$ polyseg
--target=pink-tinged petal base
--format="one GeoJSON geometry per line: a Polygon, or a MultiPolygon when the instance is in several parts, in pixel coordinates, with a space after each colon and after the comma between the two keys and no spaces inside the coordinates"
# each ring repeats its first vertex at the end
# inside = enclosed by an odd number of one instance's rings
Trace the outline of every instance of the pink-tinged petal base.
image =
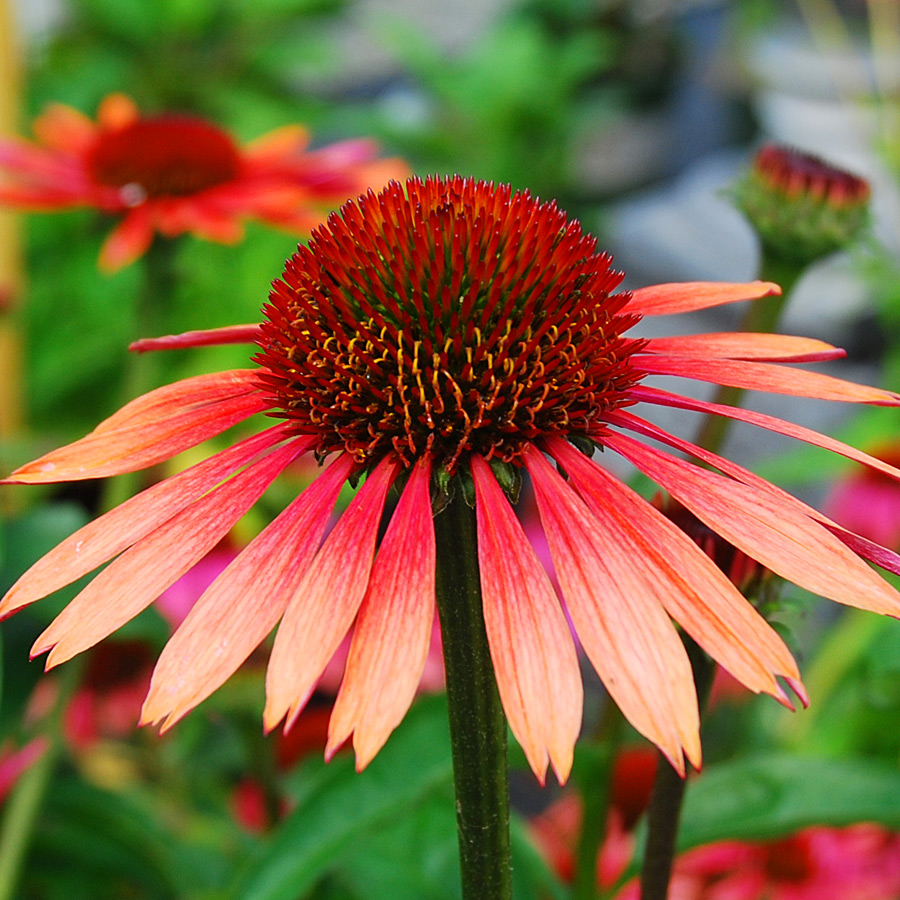
{"type": "Polygon", "coordinates": [[[185,509],[120,556],[79,593],[35,642],[32,656],[51,650],[47,663],[48,668],[63,662],[100,641],[144,609],[218,543],[230,529],[249,509],[277,476],[297,455],[300,445],[288,444],[273,451],[185,509]]]}
{"type": "Polygon", "coordinates": [[[228,326],[216,329],[192,331],[174,335],[140,339],[129,345],[129,351],[141,353],[151,351],[167,350],[231,344],[251,344],[257,341],[260,331],[259,324],[253,324],[228,326]]]}
{"type": "Polygon", "coordinates": [[[477,540],[485,624],[500,697],[510,725],[540,783],[544,784],[549,760],[560,783],[565,783],[571,770],[575,742],[580,730],[583,702],[582,681],[573,639],[550,580],[488,465],[480,456],[472,455],[471,468],[476,490],[477,540]]]}
{"type": "Polygon", "coordinates": [[[781,288],[775,283],[757,281],[748,283],[692,282],[661,284],[635,290],[625,312],[644,316],[683,313],[748,300],[754,300],[781,295],[781,288]]]}
{"type": "Polygon", "coordinates": [[[103,422],[82,439],[53,451],[13,472],[3,483],[46,483],[104,477],[137,471],[168,459],[267,408],[254,370],[217,373],[187,379],[151,392],[131,402],[103,422]]]}
{"type": "Polygon", "coordinates": [[[718,534],[774,572],[810,591],[841,603],[900,617],[900,595],[826,529],[800,511],[769,493],[691,464],[649,447],[623,434],[608,434],[607,445],[628,459],[718,534]]]}
{"type": "Polygon", "coordinates": [[[344,454],[330,466],[230,563],[199,599],[165,647],[154,670],[149,693],[142,712],[142,723],[164,721],[161,729],[165,731],[224,683],[274,628],[319,547],[336,499],[353,466],[352,458],[344,454]]]}
{"type": "Polygon", "coordinates": [[[11,588],[0,604],[0,618],[67,585],[106,562],[160,526],[256,456],[283,438],[283,426],[276,426],[260,434],[244,440],[183,472],[156,484],[78,530],[35,563],[11,588]]]}
{"type": "Polygon", "coordinates": [[[849,382],[819,373],[769,363],[714,359],[695,359],[687,357],[670,357],[646,355],[640,357],[639,366],[648,374],[677,376],[745,389],[828,400],[890,406],[900,405],[900,395],[876,388],[849,382]]]}
{"type": "Polygon", "coordinates": [[[782,693],[775,676],[799,679],[797,665],[784,642],[703,551],[674,524],[640,496],[563,440],[554,438],[547,441],[548,450],[570,476],[573,484],[599,519],[603,520],[622,545],[630,547],[634,559],[640,559],[647,576],[654,584],[657,595],[671,616],[684,627],[700,646],[753,692],[782,693]]]}
{"type": "Polygon", "coordinates": [[[352,624],[366,591],[371,570],[378,528],[387,493],[396,475],[397,463],[385,457],[367,479],[326,540],[291,599],[277,632],[267,673],[264,724],[266,731],[271,731],[284,717],[289,728],[306,703],[319,677],[352,624]]]}
{"type": "Polygon", "coordinates": [[[431,463],[425,456],[412,470],[378,552],[356,623],[342,683],[330,720],[326,757],[330,758],[352,733],[358,771],[362,770],[377,753],[408,710],[423,672],[430,644],[435,612],[435,537],[430,495],[431,463]]]}
{"type": "Polygon", "coordinates": [[[793,362],[810,362],[836,359],[846,357],[846,351],[819,340],[786,335],[748,332],[744,333],[716,333],[700,334],[650,339],[641,352],[704,359],[716,358],[742,360],[793,362]]]}
{"type": "Polygon", "coordinates": [[[690,662],[676,631],[642,573],[641,565],[613,537],[537,449],[527,448],[523,457],[533,483],[541,520],[571,619],[587,654],[615,702],[635,728],[656,744],[680,773],[685,771],[683,751],[695,766],[700,765],[699,715],[690,662]]]}

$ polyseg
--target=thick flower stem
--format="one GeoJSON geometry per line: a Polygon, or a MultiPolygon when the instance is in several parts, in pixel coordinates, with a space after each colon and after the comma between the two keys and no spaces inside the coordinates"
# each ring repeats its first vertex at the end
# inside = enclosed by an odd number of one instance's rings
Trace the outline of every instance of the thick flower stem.
{"type": "Polygon", "coordinates": [[[477,553],[475,512],[466,505],[459,482],[448,506],[436,518],[438,607],[442,634],[456,798],[463,900],[512,900],[509,824],[509,797],[506,723],[495,681],[483,617],[477,553]]]}
{"type": "MultiPolygon", "coordinates": [[[[658,766],[647,814],[647,839],[642,866],[640,900],[667,900],[682,806],[687,782],[671,765],[660,752],[658,766]]],[[[693,642],[688,640],[688,650],[692,665],[701,712],[705,707],[717,665],[693,642]]]]}

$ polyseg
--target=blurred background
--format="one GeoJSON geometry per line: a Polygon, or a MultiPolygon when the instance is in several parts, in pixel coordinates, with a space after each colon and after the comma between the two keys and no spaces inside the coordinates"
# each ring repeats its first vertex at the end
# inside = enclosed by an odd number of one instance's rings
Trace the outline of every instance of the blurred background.
{"type": "MultiPolygon", "coordinates": [[[[900,5],[866,0],[307,0],[19,0],[0,4],[0,130],[30,137],[30,122],[51,102],[64,102],[92,116],[107,93],[125,92],[146,112],[179,111],[210,118],[245,142],[279,126],[300,121],[312,131],[314,147],[368,135],[419,175],[455,173],[503,182],[559,202],[613,253],[629,287],[678,280],[751,280],[759,272],[759,251],[753,231],[727,195],[762,141],[787,143],[864,176],[873,186],[872,226],[855,246],[810,268],[791,297],[781,329],[846,346],[850,359],[829,370],[851,380],[900,387],[900,5]]],[[[263,660],[258,660],[165,738],[134,727],[153,661],[180,614],[211,579],[195,571],[169,606],[150,610],[62,675],[40,679],[41,664],[27,664],[28,646],[74,591],[64,591],[3,624],[0,714],[0,790],[9,791],[42,760],[51,759],[31,807],[24,801],[0,823],[0,900],[8,898],[409,898],[456,897],[452,795],[445,755],[423,756],[421,740],[443,728],[439,700],[426,700],[365,776],[356,777],[346,757],[323,769],[324,722],[335,685],[324,687],[290,740],[260,737],[263,660]]],[[[86,432],[129,394],[128,344],[139,337],[253,321],[298,237],[249,223],[245,240],[233,247],[182,238],[174,244],[173,279],[150,311],[140,309],[144,260],[105,276],[96,261],[111,224],[91,209],[45,215],[0,214],[0,458],[3,471],[86,432]]],[[[769,701],[724,700],[711,720],[709,760],[726,764],[762,747],[879,762],[895,776],[900,752],[900,633],[891,623],[828,612],[798,594],[783,615],[808,672],[815,710],[792,717],[769,701]]],[[[5,588],[36,558],[93,515],[103,502],[97,484],[55,489],[4,488],[1,572],[5,588]]],[[[850,466],[740,426],[731,434],[729,454],[817,503],[849,489],[851,510],[876,501],[859,500],[850,466]]],[[[896,410],[859,411],[789,398],[751,398],[749,404],[889,456],[900,452],[896,410]]],[[[160,356],[148,377],[160,384],[188,375],[246,365],[246,348],[218,347],[160,356]]],[[[519,897],[563,896],[560,879],[524,837],[518,843],[519,897]]],[[[307,477],[298,471],[240,525],[214,574],[307,477]]],[[[879,521],[896,527],[876,537],[900,548],[900,495],[886,484],[876,488],[879,521]]],[[[725,331],[738,323],[740,309],[695,314],[696,330],[725,331]]],[[[521,772],[522,810],[542,809],[549,802],[521,772]]],[[[894,797],[883,783],[867,788],[850,778],[857,797],[894,797]]],[[[844,808],[831,820],[856,821],[844,808]]]]}

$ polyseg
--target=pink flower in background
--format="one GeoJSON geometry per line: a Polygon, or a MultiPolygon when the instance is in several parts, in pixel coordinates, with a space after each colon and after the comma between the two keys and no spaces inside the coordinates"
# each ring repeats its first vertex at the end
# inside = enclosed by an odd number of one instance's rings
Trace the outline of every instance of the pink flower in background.
{"type": "Polygon", "coordinates": [[[195,116],[170,113],[143,115],[129,97],[114,93],[102,100],[96,122],[71,107],[54,103],[32,123],[37,143],[8,138],[0,140],[0,204],[31,210],[52,211],[75,207],[92,207],[120,218],[104,244],[100,256],[101,268],[112,272],[134,261],[148,249],[156,232],[169,237],[188,232],[210,241],[234,243],[243,237],[242,221],[252,218],[302,235],[309,232],[334,207],[371,186],[377,187],[408,174],[407,166],[398,159],[376,159],[377,146],[370,140],[352,140],[310,151],[308,132],[300,125],[282,127],[242,147],[221,127],[195,116]]]}
{"type": "MultiPolygon", "coordinates": [[[[900,835],[871,824],[859,824],[844,828],[812,827],[785,838],[759,842],[727,841],[696,848],[683,854],[675,863],[670,890],[670,900],[896,900],[900,894],[900,835]]],[[[630,883],[615,900],[637,900],[640,892],[636,883],[630,883]]]]}
{"type": "MultiPolygon", "coordinates": [[[[900,549],[900,483],[872,470],[861,468],[837,482],[825,502],[825,512],[842,526],[887,547],[900,549]]],[[[896,444],[876,449],[877,456],[894,465],[900,463],[900,448],[896,444]]]]}

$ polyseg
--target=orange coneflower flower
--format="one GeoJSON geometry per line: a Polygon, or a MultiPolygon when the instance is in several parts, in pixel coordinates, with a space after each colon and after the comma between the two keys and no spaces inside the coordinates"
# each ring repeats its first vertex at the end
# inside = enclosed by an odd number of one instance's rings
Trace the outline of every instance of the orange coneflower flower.
{"type": "Polygon", "coordinates": [[[597,448],[625,456],[716,532],[769,569],[817,593],[849,605],[900,615],[900,597],[859,555],[900,572],[900,557],[850,533],[751,472],[659,429],[637,414],[640,406],[661,404],[736,418],[834,450],[900,479],[900,471],[842,443],[770,416],[694,400],[644,384],[647,375],[667,375],[825,399],[898,406],[896,394],[773,363],[831,358],[842,352],[819,341],[765,334],[711,334],[648,340],[626,336],[646,315],[672,314],[775,294],[775,284],[672,284],[616,293],[622,277],[576,222],[525,193],[457,177],[397,183],[348,203],[300,247],[274,285],[262,323],[142,343],[142,349],[241,340],[258,344],[257,368],[189,378],[135,399],[84,438],[17,469],[8,482],[40,483],[109,476],[154,465],[250,417],[268,413],[277,423],[136,496],[71,536],[31,568],[0,603],[0,614],[9,614],[116,557],[68,606],[33,646],[54,666],[99,641],[143,609],[214,546],[292,460],[307,452],[331,463],[217,578],[172,637],[156,667],[142,719],[169,727],[225,681],[280,621],[267,672],[266,728],[296,719],[333,652],[356,622],[346,672],[331,720],[329,753],[352,733],[360,768],[369,761],[407,711],[427,656],[435,607],[435,540],[431,496],[458,475],[475,507],[484,617],[502,703],[513,731],[540,779],[550,763],[562,780],[568,775],[582,712],[582,686],[574,644],[562,607],[504,492],[520,470],[530,474],[563,599],[585,652],[628,719],[679,767],[701,761],[697,705],[690,664],[673,620],[748,688],[789,701],[779,676],[803,696],[796,664],[781,639],[697,545],[657,510],[582,451],[597,448]],[[341,484],[365,473],[365,481],[328,536],[322,540],[341,484]],[[399,501],[375,553],[386,497],[392,486],[400,488],[399,501]],[[648,437],[715,467],[714,472],[640,440],[648,437]]]}
{"type": "Polygon", "coordinates": [[[39,144],[8,138],[0,140],[0,203],[32,210],[51,211],[74,207],[91,207],[122,218],[102,246],[100,267],[112,272],[132,262],[148,249],[156,231],[169,237],[189,232],[207,240],[230,243],[242,237],[242,220],[255,219],[302,234],[321,222],[326,212],[351,195],[405,175],[408,170],[399,160],[377,160],[374,142],[356,139],[310,151],[308,131],[298,125],[278,129],[241,148],[225,130],[201,118],[180,114],[142,115],[129,97],[114,93],[101,102],[96,122],[71,107],[54,103],[32,125],[39,144]]]}

